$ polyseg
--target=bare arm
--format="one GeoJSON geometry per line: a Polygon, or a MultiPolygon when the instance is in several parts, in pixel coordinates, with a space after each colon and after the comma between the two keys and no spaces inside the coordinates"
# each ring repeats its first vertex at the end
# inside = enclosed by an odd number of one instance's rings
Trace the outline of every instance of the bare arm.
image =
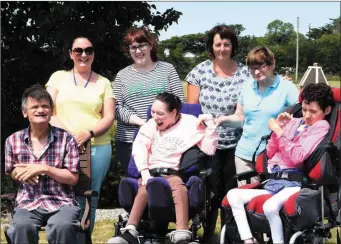
{"type": "Polygon", "coordinates": [[[245,117],[243,110],[243,106],[241,104],[237,103],[237,107],[235,113],[231,115],[218,117],[215,121],[217,126],[223,124],[229,127],[234,128],[238,128],[242,127],[244,123],[245,117]]]}
{"type": "Polygon", "coordinates": [[[99,136],[105,133],[112,125],[114,121],[115,117],[115,99],[113,98],[109,98],[104,101],[103,106],[102,113],[102,117],[98,122],[93,130],[95,136],[99,136]]]}
{"type": "Polygon", "coordinates": [[[198,86],[196,86],[192,84],[188,83],[187,92],[187,103],[191,104],[195,104],[199,103],[200,87],[198,86]]]}

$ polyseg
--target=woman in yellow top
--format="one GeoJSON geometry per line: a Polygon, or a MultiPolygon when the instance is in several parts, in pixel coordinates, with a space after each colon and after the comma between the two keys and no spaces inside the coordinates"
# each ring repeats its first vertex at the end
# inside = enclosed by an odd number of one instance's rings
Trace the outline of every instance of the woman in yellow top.
{"type": "MultiPolygon", "coordinates": [[[[91,189],[100,192],[101,185],[109,168],[112,152],[110,135],[108,130],[112,125],[114,120],[115,102],[111,84],[108,79],[96,73],[92,69],[92,64],[94,60],[94,48],[92,42],[86,37],[78,37],[73,40],[71,48],[69,52],[70,57],[73,62],[73,66],[69,69],[54,72],[45,86],[52,97],[55,105],[55,110],[50,122],[54,126],[64,129],[74,136],[81,150],[84,150],[84,143],[91,138],[91,189]]],[[[96,209],[98,205],[98,198],[92,198],[91,207],[91,233],[94,226],[96,209]]],[[[83,212],[85,205],[85,198],[78,199],[83,212]]]]}

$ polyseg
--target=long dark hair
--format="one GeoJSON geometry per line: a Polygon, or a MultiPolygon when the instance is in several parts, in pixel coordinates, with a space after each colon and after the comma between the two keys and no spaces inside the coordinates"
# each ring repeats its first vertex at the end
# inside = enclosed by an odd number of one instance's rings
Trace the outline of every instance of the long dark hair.
{"type": "Polygon", "coordinates": [[[164,92],[158,94],[155,99],[156,100],[160,101],[166,104],[167,106],[167,110],[170,112],[172,112],[175,108],[177,112],[176,114],[178,115],[182,107],[182,103],[179,97],[178,96],[168,92],[164,92]]]}

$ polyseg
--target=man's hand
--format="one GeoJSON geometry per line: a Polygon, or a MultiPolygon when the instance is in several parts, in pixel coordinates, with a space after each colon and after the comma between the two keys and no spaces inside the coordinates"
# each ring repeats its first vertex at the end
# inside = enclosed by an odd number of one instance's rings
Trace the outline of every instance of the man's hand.
{"type": "MultiPolygon", "coordinates": [[[[15,178],[21,182],[24,182],[29,180],[30,178],[39,176],[46,173],[48,169],[48,165],[44,164],[15,164],[13,167],[23,169],[17,173],[15,177],[15,178]]],[[[30,182],[32,182],[31,179],[30,182]]]]}
{"type": "Polygon", "coordinates": [[[73,135],[77,142],[78,147],[80,147],[87,141],[91,138],[91,135],[89,131],[83,131],[79,132],[75,134],[73,134],[73,135]]]}
{"type": "Polygon", "coordinates": [[[282,135],[283,134],[283,130],[282,129],[278,123],[276,119],[272,118],[270,118],[268,122],[268,128],[275,133],[278,137],[282,135]]]}
{"type": "Polygon", "coordinates": [[[292,115],[286,112],[282,112],[284,113],[279,114],[277,118],[277,124],[282,128],[292,119],[292,115]]]}
{"type": "MultiPolygon", "coordinates": [[[[27,169],[18,167],[16,168],[14,168],[11,174],[11,175],[14,180],[18,180],[19,182],[18,173],[22,173],[27,169]]],[[[24,183],[32,185],[35,185],[39,183],[39,176],[32,176],[32,177],[22,182],[24,183]]]]}

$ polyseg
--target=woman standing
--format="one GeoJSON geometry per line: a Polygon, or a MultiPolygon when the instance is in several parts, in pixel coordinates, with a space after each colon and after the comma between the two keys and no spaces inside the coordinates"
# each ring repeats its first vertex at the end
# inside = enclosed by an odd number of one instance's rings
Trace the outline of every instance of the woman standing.
{"type": "MultiPolygon", "coordinates": [[[[237,108],[235,113],[227,116],[223,116],[216,118],[216,125],[225,125],[234,128],[243,128],[243,133],[241,138],[238,143],[235,154],[236,172],[241,173],[253,169],[252,158],[255,151],[261,140],[262,136],[271,134],[267,124],[270,118],[275,118],[283,111],[285,107],[295,104],[297,102],[299,93],[296,87],[291,81],[283,80],[274,72],[275,66],[275,58],[273,53],[266,47],[258,47],[251,50],[247,57],[246,62],[253,77],[254,81],[246,84],[242,91],[237,104],[237,108]]],[[[265,142],[260,145],[255,155],[257,155],[265,149],[265,142]]],[[[258,178],[251,178],[254,183],[258,178]]],[[[239,186],[245,182],[238,182],[239,186]]]]}
{"type": "Polygon", "coordinates": [[[157,41],[152,34],[143,28],[130,29],[125,36],[124,41],[125,50],[132,59],[134,63],[119,71],[114,82],[114,86],[113,90],[116,98],[116,106],[115,110],[117,122],[116,143],[116,153],[117,157],[120,162],[126,176],[131,155],[132,145],[134,134],[137,128],[143,125],[146,121],[147,109],[153,102],[156,95],[165,91],[172,93],[180,97],[181,101],[184,101],[183,88],[179,77],[172,64],[164,62],[158,61],[157,52],[157,41]]]}
{"type": "MultiPolygon", "coordinates": [[[[238,48],[237,36],[231,28],[225,25],[217,25],[210,30],[208,34],[206,46],[211,58],[199,64],[187,75],[186,80],[188,83],[188,103],[201,103],[202,111],[206,114],[212,114],[214,118],[221,116],[234,114],[238,98],[241,90],[245,82],[249,79],[250,75],[247,67],[233,59],[237,52],[238,48]]],[[[217,203],[220,207],[221,200],[227,191],[235,187],[237,183],[232,179],[236,172],[234,158],[235,148],[242,132],[241,128],[230,128],[224,125],[217,127],[218,143],[217,149],[212,163],[213,171],[213,180],[215,192],[218,198],[217,203]]]]}
{"type": "MultiPolygon", "coordinates": [[[[84,143],[91,138],[91,189],[100,193],[100,189],[110,165],[112,152],[111,143],[111,139],[108,130],[113,123],[114,119],[115,99],[112,90],[112,86],[108,79],[96,73],[92,69],[92,64],[94,60],[94,49],[93,44],[88,37],[78,37],[73,40],[69,53],[70,57],[73,62],[73,67],[66,67],[66,70],[61,70],[53,73],[46,85],[47,90],[53,99],[55,106],[55,110],[50,123],[54,126],[65,129],[74,136],[81,150],[84,150],[84,143]]],[[[91,231],[92,233],[95,221],[95,215],[99,197],[93,197],[91,204],[91,231]]],[[[85,203],[85,199],[78,199],[84,212],[85,203]]]]}

